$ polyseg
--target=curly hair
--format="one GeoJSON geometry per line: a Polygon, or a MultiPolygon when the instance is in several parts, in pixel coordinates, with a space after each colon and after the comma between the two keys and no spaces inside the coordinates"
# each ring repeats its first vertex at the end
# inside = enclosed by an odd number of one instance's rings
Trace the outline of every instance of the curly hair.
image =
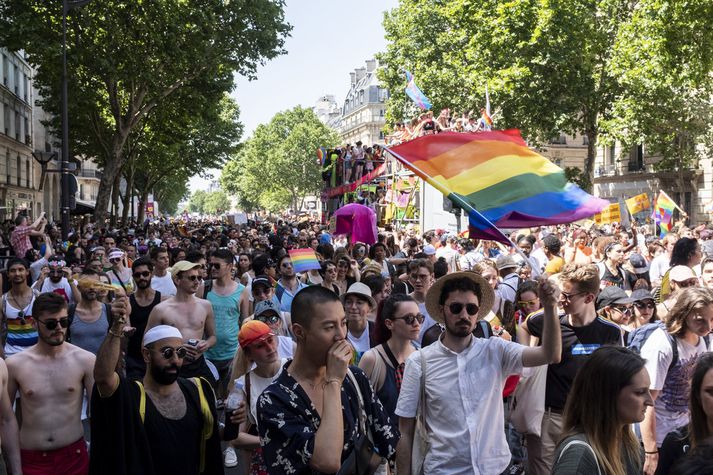
{"type": "Polygon", "coordinates": [[[577,285],[580,292],[585,292],[594,294],[598,294],[600,285],[599,268],[593,264],[584,265],[570,264],[566,264],[563,268],[559,277],[562,282],[569,282],[577,285]]]}

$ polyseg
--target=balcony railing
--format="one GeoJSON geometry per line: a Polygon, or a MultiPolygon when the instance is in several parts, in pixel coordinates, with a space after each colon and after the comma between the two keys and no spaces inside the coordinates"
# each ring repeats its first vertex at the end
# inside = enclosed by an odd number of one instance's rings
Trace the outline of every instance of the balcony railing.
{"type": "Polygon", "coordinates": [[[77,174],[78,177],[91,178],[101,179],[103,173],[99,170],[91,169],[81,169],[77,174]]]}

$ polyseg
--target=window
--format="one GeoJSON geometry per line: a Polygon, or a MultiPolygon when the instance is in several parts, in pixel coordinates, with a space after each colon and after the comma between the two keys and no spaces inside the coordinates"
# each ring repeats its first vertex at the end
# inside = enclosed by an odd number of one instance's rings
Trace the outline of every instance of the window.
{"type": "Polygon", "coordinates": [[[24,143],[31,145],[31,135],[29,126],[29,122],[27,117],[24,117],[24,127],[25,139],[24,143]]]}
{"type": "Polygon", "coordinates": [[[550,141],[550,144],[557,145],[566,145],[567,143],[566,136],[563,134],[558,134],[560,135],[554,138],[550,141]]]}
{"type": "Polygon", "coordinates": [[[31,187],[30,178],[31,178],[30,167],[30,163],[28,159],[26,162],[25,160],[25,172],[26,178],[25,176],[26,183],[26,187],[29,188],[31,187]]]}
{"type": "Polygon", "coordinates": [[[14,73],[14,89],[15,95],[19,97],[20,95],[20,71],[18,66],[15,66],[14,73]]]}
{"type": "Polygon", "coordinates": [[[3,54],[2,58],[3,66],[3,85],[8,86],[10,64],[7,56],[3,54]]]}
{"type": "Polygon", "coordinates": [[[16,159],[17,180],[17,182],[16,180],[17,186],[21,186],[21,157],[18,155],[16,159]]]}
{"type": "Polygon", "coordinates": [[[583,135],[582,145],[588,145],[589,143],[589,137],[587,135],[583,135]]]}
{"type": "Polygon", "coordinates": [[[11,120],[10,107],[8,104],[4,104],[4,131],[5,135],[9,136],[10,134],[10,126],[11,120]]]}
{"type": "Polygon", "coordinates": [[[19,113],[15,111],[15,132],[14,137],[15,135],[15,140],[20,141],[21,133],[21,117],[19,113]]]}
{"type": "Polygon", "coordinates": [[[380,117],[384,117],[385,113],[385,110],[384,109],[380,109],[379,114],[380,117]]]}

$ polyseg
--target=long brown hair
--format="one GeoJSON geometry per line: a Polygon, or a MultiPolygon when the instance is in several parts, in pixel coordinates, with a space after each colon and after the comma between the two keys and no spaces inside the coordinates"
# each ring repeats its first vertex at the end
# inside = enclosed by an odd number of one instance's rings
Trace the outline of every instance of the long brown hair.
{"type": "Polygon", "coordinates": [[[689,427],[689,438],[692,448],[694,448],[705,440],[713,436],[708,426],[709,415],[704,412],[701,397],[701,389],[704,378],[709,370],[713,369],[713,353],[706,353],[701,355],[696,364],[691,381],[689,405],[690,416],[689,427]]]}
{"type": "Polygon", "coordinates": [[[624,347],[605,346],[594,351],[578,372],[568,397],[565,409],[562,440],[575,434],[584,433],[596,455],[597,461],[603,472],[612,475],[626,475],[626,467],[622,459],[640,460],[640,446],[629,424],[622,423],[619,419],[617,408],[617,397],[623,388],[629,385],[632,379],[644,366],[644,360],[632,351],[624,347]]]}
{"type": "Polygon", "coordinates": [[[666,318],[665,323],[667,330],[670,334],[680,338],[684,337],[687,330],[686,320],[689,315],[706,307],[713,304],[713,290],[703,287],[688,287],[681,290],[676,302],[666,318]]]}

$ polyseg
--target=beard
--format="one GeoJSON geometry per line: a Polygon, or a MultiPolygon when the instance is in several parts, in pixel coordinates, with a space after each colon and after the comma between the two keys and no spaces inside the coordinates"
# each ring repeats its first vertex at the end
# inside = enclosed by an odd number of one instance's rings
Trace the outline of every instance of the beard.
{"type": "Polygon", "coordinates": [[[172,364],[165,367],[158,367],[154,365],[150,365],[150,370],[152,378],[159,384],[164,385],[170,385],[174,383],[178,378],[179,368],[177,364],[172,364]],[[168,370],[176,370],[176,372],[174,373],[169,372],[168,370]]]}
{"type": "Polygon", "coordinates": [[[460,320],[450,324],[446,318],[446,322],[445,326],[448,333],[455,337],[466,337],[471,334],[473,327],[468,321],[468,325],[463,325],[464,320],[460,320]]]}
{"type": "Polygon", "coordinates": [[[151,283],[150,280],[137,280],[139,281],[135,281],[137,288],[141,289],[145,289],[149,287],[151,283]]]}
{"type": "Polygon", "coordinates": [[[47,336],[39,333],[38,337],[46,344],[50,346],[59,346],[63,344],[65,340],[65,334],[63,333],[59,335],[51,336],[47,336]]]}

